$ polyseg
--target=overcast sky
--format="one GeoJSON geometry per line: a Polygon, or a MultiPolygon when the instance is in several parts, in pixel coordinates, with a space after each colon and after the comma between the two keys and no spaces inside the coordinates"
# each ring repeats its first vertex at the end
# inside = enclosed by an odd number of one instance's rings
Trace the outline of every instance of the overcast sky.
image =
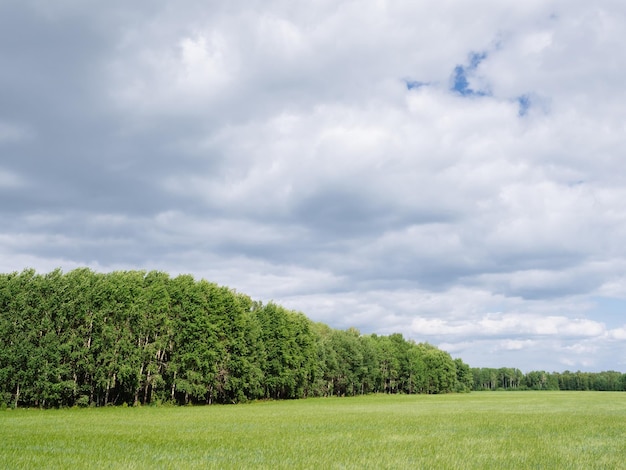
{"type": "Polygon", "coordinates": [[[234,288],[264,302],[271,300],[336,328],[356,327],[363,333],[402,333],[406,338],[433,343],[475,367],[517,367],[523,370],[626,370],[626,2],[614,0],[528,0],[522,1],[284,0],[178,1],[0,0],[0,272],[14,272],[31,266],[41,272],[87,266],[98,271],[140,269],[189,274],[234,288]]]}

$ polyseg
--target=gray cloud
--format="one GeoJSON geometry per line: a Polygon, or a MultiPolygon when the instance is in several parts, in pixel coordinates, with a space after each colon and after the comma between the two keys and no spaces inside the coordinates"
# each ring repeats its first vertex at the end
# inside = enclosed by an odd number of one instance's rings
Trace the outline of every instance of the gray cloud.
{"type": "Polygon", "coordinates": [[[409,2],[318,2],[305,10],[286,2],[111,2],[42,1],[4,2],[0,7],[0,230],[0,268],[6,271],[34,268],[155,269],[191,274],[233,287],[263,301],[272,299],[339,328],[355,326],[366,332],[400,332],[416,340],[437,343],[474,365],[556,369],[626,369],[623,351],[626,307],[624,177],[623,44],[624,10],[611,3],[524,2],[513,6],[487,0],[465,7],[449,1],[423,7],[409,2]],[[464,81],[455,91],[454,78],[464,81]]]}

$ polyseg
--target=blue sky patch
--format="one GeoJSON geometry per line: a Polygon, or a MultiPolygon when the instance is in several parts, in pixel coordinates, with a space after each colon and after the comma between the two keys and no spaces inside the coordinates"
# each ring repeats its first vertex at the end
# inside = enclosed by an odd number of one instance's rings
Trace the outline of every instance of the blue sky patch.
{"type": "Polygon", "coordinates": [[[428,85],[428,83],[415,80],[413,80],[405,79],[404,81],[408,90],[417,89],[428,85]]]}
{"type": "Polygon", "coordinates": [[[519,104],[518,116],[522,117],[526,115],[531,105],[531,101],[528,95],[521,95],[521,96],[517,98],[518,106],[519,104]]]}
{"type": "Polygon", "coordinates": [[[486,51],[481,53],[471,53],[469,57],[469,61],[468,65],[458,65],[454,68],[452,85],[451,90],[456,92],[463,96],[486,96],[488,93],[482,90],[475,90],[469,87],[468,75],[475,71],[480,64],[487,56],[486,51]]]}
{"type": "Polygon", "coordinates": [[[591,312],[593,314],[593,318],[601,319],[601,321],[605,323],[608,328],[617,328],[626,325],[626,299],[611,297],[598,296],[591,298],[595,305],[591,312]]]}

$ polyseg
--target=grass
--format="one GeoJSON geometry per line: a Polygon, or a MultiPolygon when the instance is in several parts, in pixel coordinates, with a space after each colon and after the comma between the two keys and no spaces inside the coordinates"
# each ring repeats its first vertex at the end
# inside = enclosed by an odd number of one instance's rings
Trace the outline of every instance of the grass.
{"type": "Polygon", "coordinates": [[[256,403],[232,406],[112,408],[57,410],[7,410],[0,413],[0,468],[122,468],[126,469],[237,468],[320,468],[337,469],[422,468],[445,469],[478,468],[605,469],[626,468],[626,392],[481,392],[469,394],[429,396],[373,396],[256,403]]]}

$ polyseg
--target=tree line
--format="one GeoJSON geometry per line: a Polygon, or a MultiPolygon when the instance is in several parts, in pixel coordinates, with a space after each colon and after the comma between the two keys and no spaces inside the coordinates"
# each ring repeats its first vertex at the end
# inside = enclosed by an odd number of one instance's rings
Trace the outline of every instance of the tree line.
{"type": "Polygon", "coordinates": [[[431,345],[404,339],[399,333],[386,336],[360,334],[357,329],[337,330],[273,303],[264,305],[241,293],[188,275],[173,277],[158,271],[126,271],[99,273],[83,268],[64,273],[60,269],[41,275],[32,270],[0,275],[0,406],[27,406],[42,407],[128,405],[161,403],[186,404],[234,403],[257,399],[285,399],[315,396],[341,396],[374,393],[441,393],[470,390],[474,379],[468,365],[431,345]]]}
{"type": "Polygon", "coordinates": [[[559,372],[531,371],[525,374],[518,369],[512,368],[471,368],[473,380],[472,390],[553,390],[604,391],[626,391],[626,374],[615,371],[592,372],[570,371],[559,372]]]}

